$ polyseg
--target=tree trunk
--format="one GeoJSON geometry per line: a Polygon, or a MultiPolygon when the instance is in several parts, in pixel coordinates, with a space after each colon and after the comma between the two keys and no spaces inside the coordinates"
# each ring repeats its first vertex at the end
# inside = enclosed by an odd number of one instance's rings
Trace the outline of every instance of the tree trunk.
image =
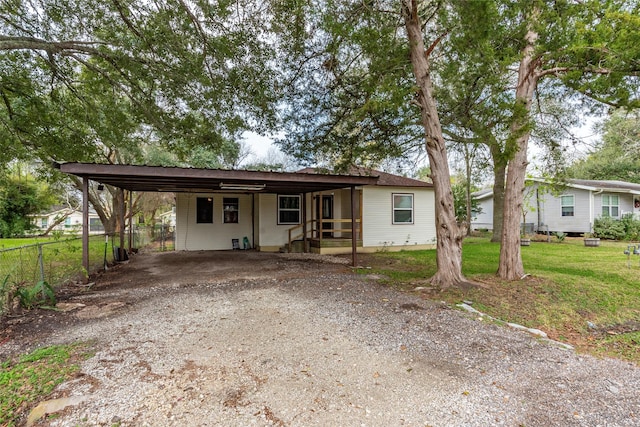
{"type": "Polygon", "coordinates": [[[497,144],[490,144],[491,155],[494,163],[493,207],[493,226],[491,242],[501,242],[502,240],[504,205],[506,171],[506,162],[504,159],[504,155],[497,144]]]}
{"type": "MultiPolygon", "coordinates": [[[[526,44],[522,52],[522,58],[519,66],[514,115],[514,120],[511,126],[508,144],[514,144],[515,154],[508,164],[505,191],[503,225],[498,276],[506,280],[519,280],[525,275],[520,250],[520,221],[523,205],[527,159],[527,148],[530,135],[529,115],[532,100],[538,79],[536,72],[536,65],[533,60],[535,43],[537,38],[537,33],[529,28],[525,38],[526,44]]],[[[506,151],[510,151],[508,146],[506,151]]]]}
{"type": "Polygon", "coordinates": [[[449,168],[445,144],[434,98],[428,59],[423,40],[422,32],[417,10],[417,0],[403,0],[402,11],[409,43],[411,61],[416,82],[418,86],[417,99],[421,109],[421,119],[425,131],[426,147],[429,159],[435,195],[436,230],[437,240],[437,270],[434,276],[430,279],[431,283],[444,287],[454,286],[467,282],[462,273],[462,242],[464,234],[464,227],[460,227],[457,223],[455,215],[453,194],[451,188],[449,168]]]}

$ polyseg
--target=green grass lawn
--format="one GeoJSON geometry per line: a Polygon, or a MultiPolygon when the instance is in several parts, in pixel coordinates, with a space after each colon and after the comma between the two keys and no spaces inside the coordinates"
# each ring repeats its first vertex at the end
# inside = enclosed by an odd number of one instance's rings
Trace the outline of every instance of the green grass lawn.
{"type": "Polygon", "coordinates": [[[525,272],[530,275],[518,282],[503,282],[496,277],[500,246],[483,238],[468,238],[463,245],[463,271],[467,278],[480,285],[469,289],[430,289],[425,280],[435,272],[435,251],[410,251],[395,253],[378,253],[370,257],[374,271],[389,277],[388,283],[407,291],[413,291],[417,286],[428,287],[420,292],[427,298],[444,299],[453,304],[465,300],[472,300],[475,308],[497,318],[544,330],[554,339],[570,343],[587,352],[618,357],[640,363],[640,256],[631,256],[631,268],[627,268],[627,256],[622,253],[629,243],[602,241],[600,247],[585,247],[581,239],[568,239],[563,242],[532,242],[531,246],[521,248],[525,272]]]}
{"type": "Polygon", "coordinates": [[[47,395],[59,384],[71,378],[79,369],[78,363],[92,355],[87,344],[71,344],[73,345],[45,347],[38,349],[27,355],[23,355],[15,360],[4,360],[0,365],[0,426],[13,426],[18,424],[20,417],[26,414],[42,397],[47,395]]]}
{"type": "Polygon", "coordinates": [[[0,239],[0,249],[8,249],[23,246],[31,245],[39,243],[43,243],[55,241],[54,237],[26,237],[24,238],[4,238],[0,239]]]}

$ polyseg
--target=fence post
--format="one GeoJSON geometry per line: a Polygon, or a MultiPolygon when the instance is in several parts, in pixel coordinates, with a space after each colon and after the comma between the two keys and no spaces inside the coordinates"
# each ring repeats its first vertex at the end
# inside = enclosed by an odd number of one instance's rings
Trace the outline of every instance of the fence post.
{"type": "Polygon", "coordinates": [[[37,245],[38,251],[38,261],[40,273],[40,279],[43,283],[45,280],[44,268],[43,261],[43,257],[42,244],[38,243],[37,245]]]}

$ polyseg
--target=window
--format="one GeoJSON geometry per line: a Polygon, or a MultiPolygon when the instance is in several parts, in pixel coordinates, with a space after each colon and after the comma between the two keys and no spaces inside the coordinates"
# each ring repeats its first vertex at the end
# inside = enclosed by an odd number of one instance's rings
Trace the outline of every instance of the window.
{"type": "Polygon", "coordinates": [[[561,215],[566,218],[567,216],[572,217],[574,216],[575,210],[574,195],[563,195],[559,198],[561,198],[561,215]]]}
{"type": "Polygon", "coordinates": [[[209,197],[205,198],[199,197],[197,199],[197,214],[196,223],[213,223],[213,198],[209,197]]]}
{"type": "Polygon", "coordinates": [[[278,224],[300,224],[300,196],[294,196],[278,195],[278,224]]]}
{"type": "Polygon", "coordinates": [[[65,219],[64,226],[66,228],[70,228],[72,224],[71,223],[71,219],[72,218],[68,217],[65,219]]]}
{"type": "Polygon", "coordinates": [[[615,195],[602,195],[602,216],[619,217],[619,196],[615,195]]]}
{"type": "Polygon", "coordinates": [[[46,218],[41,218],[41,222],[40,227],[43,228],[47,228],[48,224],[48,219],[46,218]]]}
{"type": "Polygon", "coordinates": [[[393,194],[393,224],[413,224],[413,194],[393,194]]]}
{"type": "Polygon", "coordinates": [[[238,223],[239,202],[239,198],[223,198],[223,223],[238,223]]]}

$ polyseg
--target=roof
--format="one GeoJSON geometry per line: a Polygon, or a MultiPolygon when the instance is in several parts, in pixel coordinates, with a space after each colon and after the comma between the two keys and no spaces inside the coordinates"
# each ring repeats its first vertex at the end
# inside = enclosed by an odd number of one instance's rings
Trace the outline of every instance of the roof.
{"type": "MultiPolygon", "coordinates": [[[[378,176],[378,181],[372,185],[381,186],[408,187],[426,187],[431,188],[434,184],[427,182],[418,180],[388,173],[377,170],[357,167],[352,167],[348,172],[353,176],[378,176]]],[[[307,173],[314,174],[319,173],[320,169],[314,168],[305,168],[297,172],[300,173],[307,173]]]]}
{"type": "MultiPolygon", "coordinates": [[[[566,181],[557,183],[557,185],[590,191],[600,191],[612,193],[623,193],[640,195],[640,184],[632,183],[623,181],[609,180],[596,180],[574,179],[567,179],[566,181]]],[[[493,192],[492,189],[485,189],[473,193],[472,196],[478,200],[493,196],[493,192]]],[[[544,179],[540,178],[527,178],[528,181],[551,184],[551,183],[544,179]]]]}
{"type": "Polygon", "coordinates": [[[322,174],[316,173],[268,172],[240,170],[208,169],[104,164],[84,163],[64,163],[55,165],[63,172],[131,191],[170,192],[216,192],[229,190],[235,192],[288,193],[292,194],[333,190],[352,186],[375,185],[378,180],[378,176],[322,174]]]}

